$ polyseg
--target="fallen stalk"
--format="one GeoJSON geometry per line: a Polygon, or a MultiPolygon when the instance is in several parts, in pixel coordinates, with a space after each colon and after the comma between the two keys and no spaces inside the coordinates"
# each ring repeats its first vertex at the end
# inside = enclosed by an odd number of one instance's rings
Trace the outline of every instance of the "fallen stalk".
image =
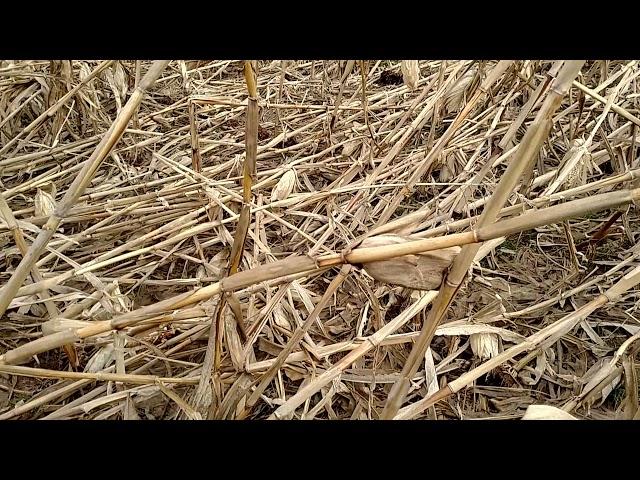
{"type": "Polygon", "coordinates": [[[34,368],[10,365],[0,365],[0,373],[35,378],[81,379],[89,379],[99,381],[111,381],[135,384],[155,384],[159,382],[178,384],[197,384],[198,377],[179,378],[173,377],[159,377],[152,375],[144,375],[130,374],[77,372],[61,371],[39,368],[34,368]]]}
{"type": "MultiPolygon", "coordinates": [[[[409,419],[413,418],[429,407],[470,385],[476,380],[517,355],[537,348],[551,337],[557,338],[567,333],[594,311],[616,301],[627,291],[640,283],[640,265],[625,275],[609,289],[584,306],[528,337],[525,341],[510,348],[488,361],[461,376],[430,396],[400,410],[394,419],[409,419]]],[[[568,412],[574,408],[579,400],[575,400],[568,403],[564,410],[568,412]]]]}
{"type": "Polygon", "coordinates": [[[337,363],[300,390],[292,397],[283,404],[268,418],[269,420],[284,419],[293,413],[295,409],[320,390],[320,389],[339,377],[345,369],[349,368],[355,361],[380,344],[389,335],[400,328],[410,320],[429,304],[436,297],[437,292],[433,291],[429,291],[399,315],[379,330],[374,334],[366,338],[364,342],[355,349],[350,352],[337,363]]]}
{"type": "Polygon", "coordinates": [[[147,92],[167,66],[170,61],[156,61],[150,68],[138,87],[133,93],[91,156],[86,162],[63,197],[22,260],[8,281],[0,291],[0,317],[4,314],[19,288],[46,247],[57,228],[89,184],[103,161],[123,135],[125,128],[147,92]]]}
{"type": "MultiPolygon", "coordinates": [[[[548,94],[535,120],[528,129],[514,158],[507,168],[478,221],[479,229],[490,228],[494,222],[520,178],[527,174],[543,143],[547,138],[552,126],[552,116],[560,105],[572,82],[579,72],[585,61],[570,61],[565,63],[549,90],[548,94]]],[[[416,373],[432,340],[435,330],[444,317],[452,301],[463,282],[472,263],[480,247],[481,237],[464,247],[454,260],[450,270],[443,282],[438,296],[423,325],[422,332],[405,363],[401,377],[394,385],[390,393],[381,418],[386,419],[393,419],[403,403],[410,386],[410,380],[416,373]]],[[[508,223],[526,215],[503,222],[508,223]]],[[[502,236],[510,232],[504,232],[502,236]]]]}
{"type": "Polygon", "coordinates": [[[444,236],[411,241],[400,244],[356,249],[347,254],[330,254],[313,258],[305,256],[295,256],[236,273],[220,281],[194,291],[181,294],[108,320],[97,322],[93,325],[74,330],[60,332],[41,338],[0,355],[0,364],[15,364],[27,361],[36,354],[106,332],[131,326],[156,314],[176,309],[208,299],[222,292],[233,292],[265,281],[303,272],[307,274],[345,263],[360,264],[445,248],[482,242],[532,229],[589,213],[613,208],[640,200],[640,188],[606,193],[573,201],[539,210],[531,210],[519,216],[500,221],[471,231],[444,236]]]}

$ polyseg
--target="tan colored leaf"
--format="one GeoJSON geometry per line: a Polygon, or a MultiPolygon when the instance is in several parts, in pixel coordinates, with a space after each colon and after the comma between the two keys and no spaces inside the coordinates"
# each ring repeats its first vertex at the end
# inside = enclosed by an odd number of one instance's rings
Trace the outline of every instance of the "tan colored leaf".
{"type": "Polygon", "coordinates": [[[296,177],[295,171],[292,169],[287,169],[281,177],[279,181],[272,191],[271,198],[271,202],[274,202],[288,198],[293,191],[295,185],[296,177]]]}
{"type": "Polygon", "coordinates": [[[101,348],[101,349],[88,361],[84,371],[87,372],[94,373],[98,372],[111,365],[115,360],[115,352],[114,345],[111,343],[101,348]]]}
{"type": "Polygon", "coordinates": [[[460,79],[445,96],[444,107],[447,114],[459,111],[463,104],[466,94],[472,86],[472,82],[476,75],[475,69],[469,69],[460,79]]]}
{"type": "Polygon", "coordinates": [[[556,407],[541,405],[530,405],[521,420],[579,420],[566,412],[556,407]]]}
{"type": "Polygon", "coordinates": [[[288,330],[291,330],[291,325],[281,306],[279,305],[273,309],[273,316],[275,323],[279,326],[288,330]]]}
{"type": "Polygon", "coordinates": [[[41,217],[48,217],[52,214],[55,209],[56,205],[54,198],[51,194],[41,189],[38,189],[35,198],[35,212],[36,216],[41,217]]]}
{"type": "Polygon", "coordinates": [[[427,387],[427,396],[431,396],[439,390],[439,385],[434,361],[432,353],[430,347],[425,354],[425,383],[427,387]]]}
{"type": "Polygon", "coordinates": [[[499,347],[498,336],[492,333],[477,333],[470,336],[470,342],[473,353],[482,359],[489,359],[499,355],[499,347]]]}
{"type": "Polygon", "coordinates": [[[227,311],[225,317],[224,325],[225,331],[225,341],[230,354],[231,360],[234,367],[237,371],[242,371],[244,364],[244,351],[242,347],[242,343],[236,328],[236,321],[230,311],[227,311]]]}
{"type": "MultiPolygon", "coordinates": [[[[424,290],[431,290],[436,288],[442,283],[444,271],[450,266],[453,259],[460,251],[460,247],[450,247],[439,250],[427,252],[415,255],[408,255],[382,261],[370,262],[364,265],[365,271],[375,279],[381,282],[413,289],[424,290]]],[[[362,243],[362,248],[385,246],[403,243],[411,240],[406,237],[388,234],[367,238],[362,243]]]]}
{"type": "Polygon", "coordinates": [[[420,73],[419,62],[416,60],[403,60],[401,63],[401,69],[403,77],[403,81],[408,88],[413,91],[417,86],[418,82],[420,78],[420,73]]]}

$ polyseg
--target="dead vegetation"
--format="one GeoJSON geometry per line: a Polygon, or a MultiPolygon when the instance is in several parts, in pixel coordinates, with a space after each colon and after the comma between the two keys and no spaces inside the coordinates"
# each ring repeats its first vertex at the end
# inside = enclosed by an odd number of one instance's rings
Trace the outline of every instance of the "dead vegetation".
{"type": "Polygon", "coordinates": [[[633,61],[342,61],[225,61],[1,61],[0,68],[0,419],[400,419],[639,418],[636,357],[640,327],[637,315],[640,245],[636,242],[638,185],[638,64],[633,61]]]}

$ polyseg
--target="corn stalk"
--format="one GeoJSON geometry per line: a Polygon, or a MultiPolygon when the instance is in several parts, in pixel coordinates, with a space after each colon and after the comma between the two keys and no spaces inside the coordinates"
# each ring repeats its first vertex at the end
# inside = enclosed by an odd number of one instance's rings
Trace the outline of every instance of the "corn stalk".
{"type": "Polygon", "coordinates": [[[307,276],[344,263],[360,264],[449,247],[479,243],[594,212],[610,209],[640,200],[640,188],[606,193],[565,203],[540,210],[531,210],[521,215],[466,232],[390,245],[356,249],[347,254],[329,254],[313,258],[306,256],[295,256],[236,273],[217,282],[194,291],[181,294],[118,316],[108,320],[96,322],[78,328],[57,332],[30,342],[0,355],[0,364],[18,364],[28,361],[33,355],[87,338],[152,320],[169,322],[176,317],[173,311],[211,298],[223,292],[234,292],[269,280],[280,279],[303,273],[307,276]]]}
{"type": "MultiPolygon", "coordinates": [[[[552,86],[532,125],[528,129],[514,158],[502,177],[492,196],[486,205],[478,222],[479,229],[486,227],[494,222],[520,178],[524,175],[537,156],[552,127],[552,115],[557,110],[585,61],[569,61],[564,64],[552,86]]],[[[436,329],[444,317],[455,295],[465,279],[470,266],[481,245],[476,242],[463,248],[460,254],[455,258],[450,271],[444,280],[437,298],[425,321],[420,335],[407,359],[400,378],[393,386],[382,414],[383,419],[393,419],[404,401],[410,385],[410,380],[415,374],[430,344],[436,329]]]]}
{"type": "MultiPolygon", "coordinates": [[[[251,219],[251,210],[252,188],[257,178],[256,173],[257,140],[258,134],[258,100],[256,71],[258,66],[256,61],[244,61],[244,74],[249,96],[247,107],[246,134],[246,156],[243,166],[243,202],[226,273],[227,277],[237,273],[244,249],[245,242],[251,219]]],[[[196,401],[196,408],[202,409],[211,405],[208,394],[212,368],[214,373],[218,372],[221,362],[223,334],[224,330],[223,325],[225,309],[230,300],[235,303],[233,298],[226,298],[233,293],[230,292],[221,296],[213,316],[208,343],[199,384],[195,395],[196,401]]],[[[240,309],[232,309],[240,330],[244,332],[240,309]]]]}
{"type": "MultiPolygon", "coordinates": [[[[105,158],[111,151],[122,136],[128,123],[139,106],[148,90],[153,85],[170,61],[156,61],[152,65],[138,87],[133,93],[91,156],[86,162],[48,220],[9,280],[0,291],[0,318],[4,313],[22,284],[46,247],[53,234],[87,187],[105,158]]],[[[55,105],[60,105],[66,96],[55,105]]]]}
{"type": "MultiPolygon", "coordinates": [[[[572,330],[575,326],[596,310],[616,301],[627,291],[640,283],[640,265],[626,274],[610,288],[590,302],[530,336],[524,341],[508,349],[479,366],[461,376],[429,397],[419,401],[400,410],[394,419],[408,419],[413,418],[429,407],[468,386],[477,379],[520,354],[538,348],[542,344],[548,342],[550,338],[558,338],[572,330]]],[[[575,399],[567,403],[563,409],[568,412],[578,403],[575,399]]]]}

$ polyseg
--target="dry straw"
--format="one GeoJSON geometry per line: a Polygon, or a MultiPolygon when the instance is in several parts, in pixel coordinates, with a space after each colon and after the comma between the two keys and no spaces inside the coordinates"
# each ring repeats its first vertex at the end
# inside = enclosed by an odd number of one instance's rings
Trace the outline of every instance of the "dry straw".
{"type": "Polygon", "coordinates": [[[570,418],[639,418],[635,357],[640,347],[636,304],[640,247],[635,238],[638,198],[637,61],[302,61],[73,61],[0,62],[0,391],[0,418],[95,419],[189,419],[570,418]]]}

